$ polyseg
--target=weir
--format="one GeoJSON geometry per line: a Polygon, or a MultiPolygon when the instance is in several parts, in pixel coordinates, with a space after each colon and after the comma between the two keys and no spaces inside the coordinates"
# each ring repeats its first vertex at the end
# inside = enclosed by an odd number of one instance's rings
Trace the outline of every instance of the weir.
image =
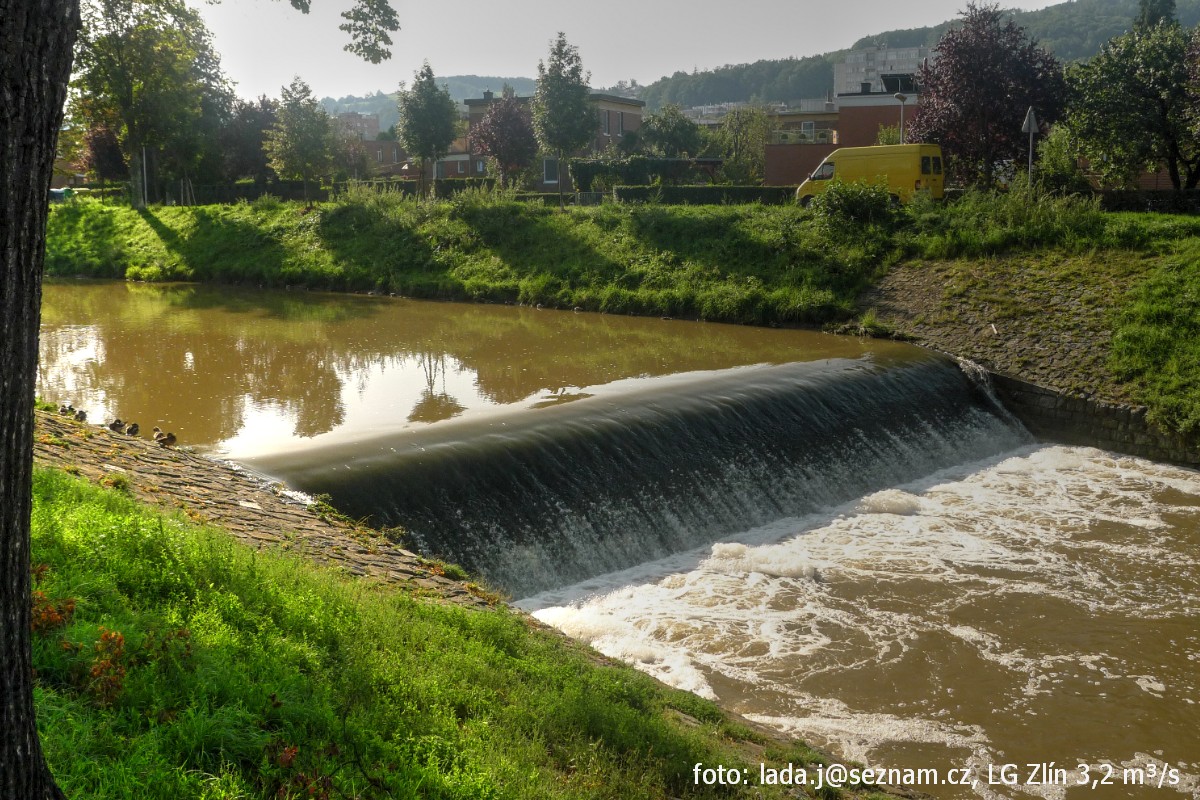
{"type": "Polygon", "coordinates": [[[329,494],[342,512],[378,525],[404,526],[421,552],[458,563],[518,598],[719,541],[773,520],[804,514],[932,473],[941,468],[994,455],[1029,441],[1030,435],[947,358],[922,354],[905,358],[867,357],[734,369],[634,382],[631,387],[545,408],[502,411],[364,442],[253,460],[251,465],[305,492],[329,494]]]}

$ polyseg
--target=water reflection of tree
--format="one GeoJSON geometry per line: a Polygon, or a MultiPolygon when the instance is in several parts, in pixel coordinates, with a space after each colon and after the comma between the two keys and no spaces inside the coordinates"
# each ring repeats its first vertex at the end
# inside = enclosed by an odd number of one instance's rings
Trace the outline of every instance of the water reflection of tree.
{"type": "Polygon", "coordinates": [[[431,423],[451,418],[463,412],[466,408],[447,392],[445,383],[446,371],[446,356],[443,350],[428,350],[417,354],[418,363],[424,372],[426,383],[421,399],[416,403],[408,417],[408,421],[431,423]],[[441,391],[436,390],[439,376],[441,380],[441,391]]]}
{"type": "Polygon", "coordinates": [[[188,442],[217,442],[234,436],[243,426],[246,407],[271,407],[295,420],[297,436],[317,436],[344,422],[343,383],[356,380],[364,393],[364,381],[381,369],[404,368],[415,359],[422,369],[425,387],[408,420],[433,423],[462,413],[464,406],[446,390],[448,364],[474,373],[476,392],[496,404],[520,401],[536,393],[554,393],[559,402],[585,387],[623,378],[846,354],[846,343],[838,353],[797,352],[797,338],[762,329],[675,323],[615,316],[567,314],[481,305],[399,302],[388,299],[257,291],[243,288],[122,284],[47,285],[41,380],[44,386],[91,385],[103,396],[120,397],[121,407],[110,410],[126,419],[135,412],[144,429],[157,423],[186,433],[188,442]]]}
{"type": "Polygon", "coordinates": [[[109,412],[128,419],[138,414],[147,430],[155,423],[186,433],[185,441],[214,442],[232,437],[243,427],[246,404],[280,408],[295,419],[295,435],[314,436],[331,430],[345,420],[339,370],[352,370],[377,359],[361,353],[348,354],[322,334],[323,320],[311,321],[281,312],[280,307],[222,313],[209,302],[196,302],[200,309],[189,306],[189,300],[210,298],[215,292],[194,287],[130,287],[95,285],[54,293],[55,318],[61,321],[88,319],[87,343],[80,341],[79,328],[65,327],[43,333],[42,385],[102,385],[104,396],[120,398],[121,407],[109,412]],[[73,351],[94,346],[94,358],[63,358],[73,351]]]}

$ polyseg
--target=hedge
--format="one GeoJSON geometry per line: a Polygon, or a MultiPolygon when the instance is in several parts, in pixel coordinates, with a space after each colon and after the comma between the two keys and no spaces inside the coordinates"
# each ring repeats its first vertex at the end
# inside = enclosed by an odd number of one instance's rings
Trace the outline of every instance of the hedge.
{"type": "Polygon", "coordinates": [[[1106,211],[1150,211],[1168,213],[1182,213],[1195,214],[1200,213],[1200,190],[1193,189],[1180,191],[1168,190],[1116,190],[1104,191],[1100,193],[1101,208],[1106,211]]]}
{"type": "Polygon", "coordinates": [[[620,202],[652,202],[673,205],[707,205],[760,203],[776,205],[791,203],[794,199],[796,186],[719,186],[618,186],[613,189],[613,198],[620,202]]]}

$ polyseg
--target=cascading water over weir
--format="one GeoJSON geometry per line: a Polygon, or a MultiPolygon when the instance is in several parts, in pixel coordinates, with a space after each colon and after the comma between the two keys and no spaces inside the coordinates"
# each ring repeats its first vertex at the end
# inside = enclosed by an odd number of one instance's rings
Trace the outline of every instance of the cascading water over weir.
{"type": "Polygon", "coordinates": [[[686,374],[657,379],[544,408],[505,410],[354,444],[253,460],[251,465],[306,492],[330,494],[339,510],[379,525],[404,526],[422,552],[456,562],[519,597],[713,543],[771,520],[803,514],[931,473],[943,467],[996,454],[1028,441],[1028,435],[951,361],[931,354],[901,359],[874,356],[686,374]]]}

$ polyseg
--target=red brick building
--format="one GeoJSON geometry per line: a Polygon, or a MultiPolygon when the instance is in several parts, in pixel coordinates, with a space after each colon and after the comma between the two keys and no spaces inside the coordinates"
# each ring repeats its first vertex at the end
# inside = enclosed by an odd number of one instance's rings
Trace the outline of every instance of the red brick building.
{"type": "MultiPolygon", "coordinates": [[[[579,155],[604,152],[611,145],[617,144],[626,133],[636,132],[641,128],[645,103],[635,99],[599,93],[591,93],[590,98],[596,112],[596,131],[592,141],[579,155]]],[[[550,192],[558,190],[557,160],[546,154],[541,155],[539,168],[540,178],[536,187],[538,191],[550,192]]],[[[471,98],[464,101],[468,109],[468,129],[481,121],[489,105],[497,99],[489,90],[482,98],[471,98]]],[[[478,154],[467,152],[466,157],[471,175],[482,176],[486,173],[485,159],[478,154]]],[[[567,182],[562,188],[566,191],[574,191],[564,169],[562,178],[567,182]]],[[[532,97],[517,97],[521,102],[528,103],[532,97]]]]}
{"type": "Polygon", "coordinates": [[[766,185],[797,185],[807,178],[823,159],[839,147],[871,146],[877,142],[880,127],[900,125],[902,112],[907,123],[919,101],[919,96],[914,90],[905,93],[866,90],[857,93],[837,95],[833,103],[835,111],[789,113],[786,118],[793,123],[810,118],[815,126],[818,120],[829,126],[826,141],[785,141],[782,136],[773,135],[765,155],[764,181],[766,185]],[[897,98],[897,94],[905,98],[903,103],[897,98]]]}

